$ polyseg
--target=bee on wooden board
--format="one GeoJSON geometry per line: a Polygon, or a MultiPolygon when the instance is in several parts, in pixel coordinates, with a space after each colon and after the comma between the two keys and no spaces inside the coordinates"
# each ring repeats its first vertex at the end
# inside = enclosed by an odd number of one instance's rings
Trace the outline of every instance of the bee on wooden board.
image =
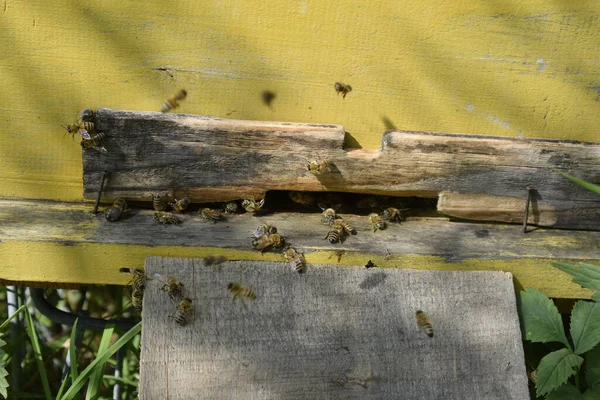
{"type": "Polygon", "coordinates": [[[384,230],[387,226],[385,220],[376,213],[373,213],[369,214],[369,220],[371,223],[373,227],[373,232],[375,232],[378,230],[384,230]]]}
{"type": "Polygon", "coordinates": [[[323,238],[328,240],[331,244],[334,244],[338,242],[343,242],[345,236],[345,232],[344,227],[340,224],[336,222],[330,225],[330,229],[326,236],[323,238]]]}
{"type": "Polygon", "coordinates": [[[348,93],[352,91],[352,89],[351,85],[342,83],[343,82],[337,82],[334,84],[334,88],[338,95],[342,93],[343,97],[344,99],[348,93]]]}
{"type": "Polygon", "coordinates": [[[321,223],[326,224],[331,224],[335,222],[338,217],[337,216],[336,212],[341,206],[341,204],[337,204],[330,208],[327,208],[325,204],[319,203],[318,205],[323,211],[322,216],[321,223]]]}
{"type": "Polygon", "coordinates": [[[272,247],[276,249],[285,246],[285,239],[279,234],[274,234],[264,235],[252,241],[252,247],[257,250],[261,250],[261,253],[272,247]]]}
{"type": "Polygon", "coordinates": [[[132,276],[132,278],[130,282],[129,283],[134,290],[139,290],[143,291],[145,288],[145,282],[146,280],[150,280],[152,279],[148,277],[142,272],[133,267],[129,267],[129,271],[132,276]]]}
{"type": "Polygon", "coordinates": [[[81,142],[81,147],[85,149],[93,149],[106,154],[107,150],[102,145],[107,136],[105,133],[99,133],[94,136],[89,138],[83,138],[81,142]]]}
{"type": "Polygon", "coordinates": [[[265,201],[265,197],[259,201],[257,201],[253,199],[246,199],[242,201],[242,206],[246,211],[251,213],[255,213],[261,210],[264,205],[265,201]]]}
{"type": "Polygon", "coordinates": [[[179,101],[180,101],[186,98],[187,94],[186,90],[181,89],[181,90],[177,92],[174,96],[166,100],[163,104],[161,108],[162,113],[170,111],[178,107],[179,105],[179,101]]]}
{"type": "Polygon", "coordinates": [[[105,213],[105,217],[108,221],[113,222],[119,220],[123,212],[126,210],[127,204],[126,200],[123,198],[117,198],[112,207],[105,213]]]}
{"type": "Polygon", "coordinates": [[[205,265],[218,265],[227,261],[227,259],[226,257],[221,255],[216,255],[218,256],[208,256],[204,258],[204,261],[205,265]]]}
{"type": "Polygon", "coordinates": [[[239,205],[237,201],[232,201],[225,203],[224,208],[225,213],[228,214],[234,214],[238,212],[239,210],[239,205]]]}
{"type": "Polygon", "coordinates": [[[190,315],[193,313],[193,309],[192,300],[188,298],[183,298],[177,306],[176,311],[174,316],[175,322],[181,326],[185,326],[188,323],[190,315]]]}
{"type": "Polygon", "coordinates": [[[249,288],[239,283],[233,282],[232,282],[228,284],[227,288],[233,295],[233,302],[239,296],[245,298],[251,299],[252,300],[256,299],[256,294],[249,288]]]}
{"type": "Polygon", "coordinates": [[[291,200],[296,203],[305,206],[311,206],[313,205],[315,201],[314,196],[309,193],[296,191],[290,191],[288,195],[291,200]]]}
{"type": "Polygon", "coordinates": [[[346,234],[357,235],[357,232],[355,228],[342,219],[339,219],[335,221],[336,223],[341,225],[343,228],[346,234]]]}
{"type": "Polygon", "coordinates": [[[154,214],[153,220],[158,223],[165,224],[173,224],[177,225],[181,222],[177,216],[169,212],[159,211],[155,211],[154,214]]]}
{"type": "Polygon", "coordinates": [[[63,126],[67,133],[72,135],[73,138],[75,134],[79,134],[83,139],[91,139],[91,135],[96,134],[95,127],[95,123],[88,121],[83,121],[79,116],[78,120],[66,126],[63,126]]]}
{"type": "Polygon", "coordinates": [[[153,194],[152,197],[152,204],[155,211],[165,211],[167,210],[169,205],[165,198],[160,194],[153,194]]]}
{"type": "Polygon", "coordinates": [[[433,327],[428,317],[423,311],[419,310],[417,310],[415,316],[418,325],[429,337],[433,337],[434,333],[433,327]]]}
{"type": "Polygon", "coordinates": [[[291,264],[293,270],[299,273],[305,272],[305,263],[303,255],[291,247],[285,247],[283,254],[287,262],[291,264]]]}
{"type": "Polygon", "coordinates": [[[183,290],[184,284],[180,282],[174,277],[168,277],[165,283],[162,278],[159,274],[155,274],[155,277],[163,283],[161,290],[167,292],[168,296],[173,300],[175,300],[183,296],[183,290]]]}
{"type": "Polygon", "coordinates": [[[319,176],[331,171],[328,161],[324,160],[309,160],[307,165],[308,171],[312,174],[316,176],[319,176]]]}
{"type": "Polygon", "coordinates": [[[399,222],[403,220],[405,219],[401,213],[401,211],[405,211],[409,209],[402,209],[400,210],[396,208],[392,207],[389,207],[380,213],[380,215],[384,220],[391,221],[399,222]]]}
{"type": "Polygon", "coordinates": [[[265,235],[268,235],[277,233],[277,228],[271,225],[267,224],[260,224],[252,235],[253,237],[258,238],[259,238],[265,235]]]}
{"type": "Polygon", "coordinates": [[[143,290],[135,289],[135,287],[132,291],[131,296],[131,302],[134,308],[139,312],[141,312],[143,308],[143,298],[144,292],[143,290]]]}
{"type": "Polygon", "coordinates": [[[189,206],[190,202],[190,201],[188,197],[184,197],[178,200],[176,198],[173,203],[172,201],[170,204],[173,210],[180,212],[184,211],[189,206]]]}
{"type": "Polygon", "coordinates": [[[198,213],[202,220],[206,222],[210,222],[214,224],[222,218],[221,212],[219,210],[215,210],[208,208],[202,208],[198,213]]]}

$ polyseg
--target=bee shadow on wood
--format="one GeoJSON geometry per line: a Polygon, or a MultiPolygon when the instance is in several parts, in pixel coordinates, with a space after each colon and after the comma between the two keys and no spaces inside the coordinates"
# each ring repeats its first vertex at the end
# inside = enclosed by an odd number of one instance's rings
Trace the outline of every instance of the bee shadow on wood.
{"type": "Polygon", "coordinates": [[[382,272],[377,272],[377,273],[366,277],[360,284],[359,287],[362,289],[369,290],[374,288],[382,284],[387,278],[387,274],[386,274],[382,272]]]}

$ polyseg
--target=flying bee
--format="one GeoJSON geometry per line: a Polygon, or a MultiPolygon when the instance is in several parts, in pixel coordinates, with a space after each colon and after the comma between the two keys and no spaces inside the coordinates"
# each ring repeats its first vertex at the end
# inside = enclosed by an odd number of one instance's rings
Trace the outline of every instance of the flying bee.
{"type": "Polygon", "coordinates": [[[152,204],[155,211],[166,211],[169,205],[167,201],[159,194],[153,194],[152,197],[152,204]]]}
{"type": "Polygon", "coordinates": [[[247,298],[252,300],[256,299],[256,294],[249,288],[240,284],[241,283],[232,282],[228,284],[227,288],[233,295],[233,302],[239,296],[247,298]]]}
{"type": "Polygon", "coordinates": [[[189,205],[190,201],[188,197],[184,197],[179,200],[175,199],[175,201],[170,203],[170,205],[173,209],[174,210],[180,212],[184,211],[189,205]]]}
{"type": "Polygon", "coordinates": [[[85,149],[89,149],[91,148],[101,152],[106,153],[107,151],[102,145],[107,136],[106,133],[101,132],[90,138],[83,138],[81,142],[81,147],[85,149]]]}
{"type": "Polygon", "coordinates": [[[133,289],[131,295],[131,302],[134,308],[139,312],[141,312],[143,307],[143,297],[144,293],[143,290],[133,289]]]}
{"type": "Polygon", "coordinates": [[[225,203],[224,207],[225,213],[230,214],[234,214],[238,212],[239,208],[238,202],[236,201],[232,201],[225,203]]]}
{"type": "Polygon", "coordinates": [[[252,241],[252,246],[253,248],[261,251],[261,253],[271,247],[276,248],[282,248],[285,244],[285,239],[279,234],[274,234],[264,235],[252,241]]]}
{"type": "Polygon", "coordinates": [[[287,262],[291,264],[293,270],[301,273],[305,272],[305,263],[303,255],[295,250],[294,248],[290,247],[285,247],[283,254],[287,262]]]}
{"type": "Polygon", "coordinates": [[[335,91],[339,94],[341,93],[343,96],[344,99],[348,93],[352,91],[352,89],[351,85],[342,83],[340,82],[336,82],[334,85],[334,87],[335,91]]]}
{"type": "Polygon", "coordinates": [[[217,256],[208,256],[204,258],[205,265],[218,265],[227,261],[227,259],[225,256],[219,255],[217,256]]]}
{"type": "Polygon", "coordinates": [[[185,99],[187,95],[186,91],[182,89],[173,96],[165,101],[161,108],[162,113],[170,111],[178,107],[179,105],[179,101],[185,99]]]}
{"type": "Polygon", "coordinates": [[[389,207],[380,213],[380,215],[384,220],[400,222],[401,221],[405,219],[401,213],[401,211],[405,211],[409,209],[403,209],[399,210],[393,207],[389,207]]]}
{"type": "Polygon", "coordinates": [[[253,237],[258,238],[259,238],[265,235],[268,235],[277,233],[277,228],[268,224],[262,224],[257,227],[256,231],[252,234],[253,237]]]}
{"type": "Polygon", "coordinates": [[[336,213],[336,212],[341,206],[341,204],[337,204],[330,208],[327,208],[325,204],[319,203],[318,205],[323,211],[322,216],[321,223],[326,224],[331,224],[335,222],[338,217],[336,213]]]}
{"type": "Polygon", "coordinates": [[[276,94],[270,91],[266,90],[264,91],[263,91],[261,95],[263,103],[270,108],[274,99],[276,98],[276,94]]]}
{"type": "Polygon", "coordinates": [[[163,284],[160,290],[167,292],[168,296],[173,300],[174,300],[183,296],[183,290],[184,284],[180,282],[174,277],[168,277],[166,282],[162,281],[159,274],[154,274],[163,284]]]}
{"type": "Polygon", "coordinates": [[[377,266],[371,261],[373,260],[369,260],[365,266],[365,268],[369,269],[377,266]]]}
{"type": "Polygon", "coordinates": [[[175,215],[169,212],[159,211],[155,211],[154,214],[153,220],[158,223],[165,224],[173,224],[178,225],[180,222],[179,218],[175,215]]]}
{"type": "Polygon", "coordinates": [[[346,234],[356,235],[357,233],[356,229],[342,219],[339,219],[335,222],[342,226],[346,234]]]}
{"type": "Polygon", "coordinates": [[[266,198],[264,198],[259,201],[255,201],[254,199],[246,199],[242,201],[242,207],[248,212],[255,213],[261,210],[264,205],[265,199],[266,198]]]}
{"type": "Polygon", "coordinates": [[[369,215],[369,220],[371,223],[373,227],[373,231],[382,230],[386,228],[387,226],[385,220],[376,213],[372,213],[370,214],[369,215]]]}
{"type": "Polygon", "coordinates": [[[329,164],[326,160],[309,160],[307,166],[309,172],[314,175],[319,176],[331,171],[329,164]]]}
{"type": "Polygon", "coordinates": [[[117,198],[113,205],[105,214],[106,219],[109,221],[113,222],[119,220],[119,219],[124,211],[126,210],[127,204],[126,200],[123,198],[117,198]]]}
{"type": "Polygon", "coordinates": [[[188,322],[188,318],[193,312],[193,308],[191,299],[187,298],[183,298],[177,306],[176,311],[174,318],[176,323],[184,327],[188,322]]]}
{"type": "Polygon", "coordinates": [[[311,206],[313,205],[315,201],[314,197],[310,194],[305,192],[294,191],[290,191],[289,194],[289,198],[294,202],[300,204],[304,206],[311,206]]]}
{"type": "Polygon", "coordinates": [[[336,223],[331,224],[330,229],[326,236],[323,238],[326,239],[332,244],[339,242],[342,243],[345,235],[345,232],[344,227],[340,224],[336,222],[336,223]]]}
{"type": "Polygon", "coordinates": [[[202,208],[198,213],[198,214],[204,222],[210,222],[214,224],[215,223],[222,218],[221,213],[219,210],[215,210],[208,208],[202,208]]]}
{"type": "Polygon", "coordinates": [[[433,337],[434,333],[433,327],[428,317],[423,311],[419,310],[417,310],[415,316],[416,319],[418,327],[424,330],[428,337],[433,337]]]}

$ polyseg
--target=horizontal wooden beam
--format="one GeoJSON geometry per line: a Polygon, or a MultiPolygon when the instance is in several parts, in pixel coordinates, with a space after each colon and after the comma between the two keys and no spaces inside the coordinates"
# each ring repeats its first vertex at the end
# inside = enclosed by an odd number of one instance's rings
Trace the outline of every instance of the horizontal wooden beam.
{"type": "Polygon", "coordinates": [[[120,221],[111,223],[101,214],[91,214],[92,204],[30,201],[0,200],[0,280],[57,283],[127,283],[129,277],[118,272],[120,268],[134,265],[141,266],[147,255],[202,257],[217,253],[226,255],[229,259],[244,259],[284,261],[280,253],[261,253],[251,248],[251,234],[260,223],[268,223],[276,226],[287,242],[305,254],[308,263],[330,263],[335,260],[347,265],[365,264],[370,258],[382,267],[478,270],[507,270],[514,274],[521,285],[536,287],[556,297],[586,297],[590,294],[572,283],[569,276],[551,267],[550,261],[559,260],[567,262],[585,261],[599,263],[600,233],[539,229],[523,234],[518,226],[480,223],[455,223],[442,218],[412,218],[401,224],[391,224],[386,230],[373,232],[366,216],[343,215],[357,230],[357,236],[350,236],[341,244],[331,244],[323,238],[329,229],[320,223],[320,213],[281,213],[256,217],[250,214],[232,215],[227,220],[214,224],[201,222],[192,212],[181,215],[182,224],[165,226],[152,222],[153,211],[146,209],[133,209],[120,221]]]}
{"type": "Polygon", "coordinates": [[[385,133],[380,150],[344,149],[344,130],[342,126],[231,120],[190,115],[99,109],[94,118],[98,130],[108,135],[104,144],[107,154],[86,148],[83,152],[84,196],[89,199],[96,197],[103,172],[108,170],[110,174],[104,193],[107,198],[125,197],[129,199],[148,200],[153,192],[171,191],[177,196],[186,195],[197,202],[222,201],[252,197],[261,198],[270,190],[332,191],[404,196],[436,197],[443,193],[455,193],[461,196],[446,194],[439,210],[462,218],[503,222],[513,221],[519,213],[514,204],[515,199],[525,199],[528,184],[535,188],[532,217],[540,226],[579,229],[599,229],[600,197],[577,186],[549,168],[554,166],[581,178],[593,181],[600,175],[600,144],[553,140],[526,139],[404,131],[392,131],[385,133]],[[330,171],[318,176],[311,174],[306,166],[309,160],[328,161],[330,171]],[[465,201],[469,198],[488,199],[484,201],[465,201]]]}

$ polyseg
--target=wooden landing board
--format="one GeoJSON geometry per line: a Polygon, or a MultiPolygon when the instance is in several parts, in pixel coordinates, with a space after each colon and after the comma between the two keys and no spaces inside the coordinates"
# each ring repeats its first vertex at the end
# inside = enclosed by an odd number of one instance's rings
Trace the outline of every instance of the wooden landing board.
{"type": "Polygon", "coordinates": [[[186,295],[193,299],[195,310],[188,326],[180,327],[169,317],[176,306],[160,288],[158,280],[148,281],[144,304],[140,376],[140,399],[247,399],[443,399],[528,399],[527,379],[511,273],[501,272],[468,272],[366,269],[361,267],[313,266],[303,275],[292,272],[287,264],[267,262],[230,262],[208,268],[201,259],[179,259],[152,257],[146,260],[146,273],[177,277],[186,285],[186,295]],[[233,301],[226,288],[230,282],[241,282],[253,288],[257,300],[233,301]],[[435,331],[432,339],[417,328],[414,314],[419,308],[429,315],[435,331]]]}
{"type": "Polygon", "coordinates": [[[184,114],[169,114],[101,109],[95,115],[96,129],[109,135],[104,144],[109,153],[104,154],[94,150],[83,150],[84,197],[91,199],[97,195],[103,170],[111,174],[104,192],[107,198],[125,197],[129,199],[149,200],[152,193],[172,190],[176,196],[187,195],[196,202],[222,201],[245,198],[263,198],[268,190],[330,191],[381,194],[393,196],[438,197],[443,191],[446,195],[440,211],[462,218],[506,222],[522,219],[527,184],[535,188],[531,219],[543,227],[600,230],[600,197],[577,186],[549,168],[556,167],[580,178],[595,181],[600,173],[600,144],[552,140],[503,138],[497,137],[404,131],[391,131],[384,134],[380,150],[344,149],[344,130],[342,126],[232,120],[184,114]],[[329,161],[332,171],[318,177],[308,173],[307,162],[313,159],[329,161]],[[476,200],[465,203],[465,196],[456,198],[453,194],[478,196],[476,200]]]}

